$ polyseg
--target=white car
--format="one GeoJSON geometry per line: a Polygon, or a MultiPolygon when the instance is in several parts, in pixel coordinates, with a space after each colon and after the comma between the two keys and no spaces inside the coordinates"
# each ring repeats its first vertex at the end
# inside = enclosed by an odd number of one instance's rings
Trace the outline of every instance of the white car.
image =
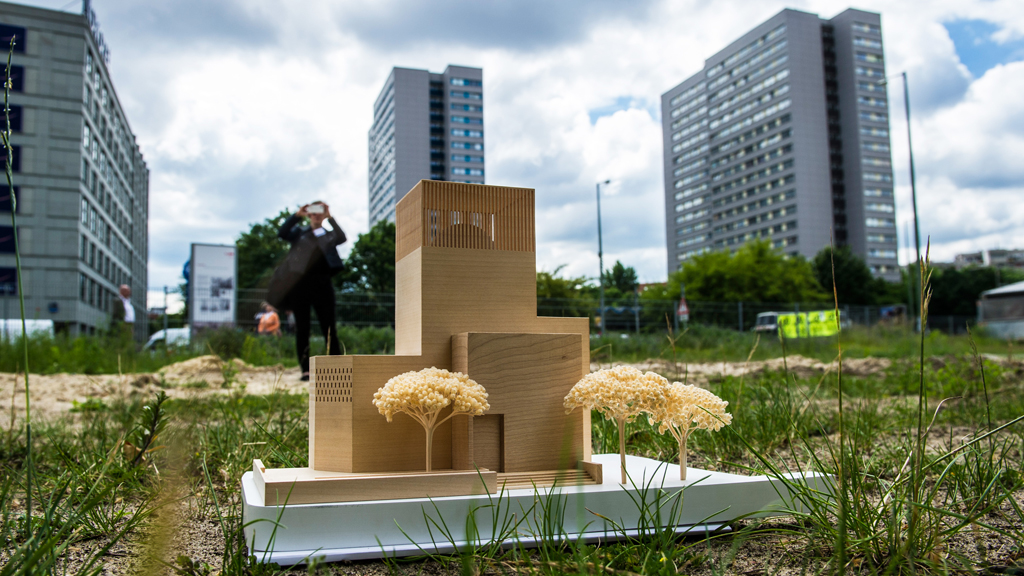
{"type": "Polygon", "coordinates": [[[187,346],[190,342],[190,328],[186,326],[182,328],[170,328],[165,331],[163,329],[153,333],[143,348],[145,350],[152,349],[158,344],[163,344],[175,346],[187,346]]]}

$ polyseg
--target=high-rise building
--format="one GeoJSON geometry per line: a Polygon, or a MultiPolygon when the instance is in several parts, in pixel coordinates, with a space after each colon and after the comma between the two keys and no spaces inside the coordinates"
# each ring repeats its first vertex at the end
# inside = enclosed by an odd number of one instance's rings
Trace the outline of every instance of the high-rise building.
{"type": "Polygon", "coordinates": [[[814,14],[785,9],[706,60],[704,69],[662,95],[668,265],[671,273],[690,257],[711,251],[733,249],[747,241],[764,238],[786,253],[811,257],[832,241],[838,246],[847,245],[866,261],[876,275],[894,280],[899,278],[884,58],[879,14],[849,9],[827,21],[814,14]]]}
{"type": "MultiPolygon", "coordinates": [[[[108,327],[114,306],[122,306],[117,294],[119,284],[130,286],[136,321],[136,337],[144,337],[146,327],[148,170],[108,74],[108,52],[95,17],[86,0],[82,15],[0,2],[0,43],[6,48],[15,37],[10,78],[13,183],[17,199],[18,236],[23,270],[22,284],[28,318],[52,319],[58,332],[87,333],[108,327]]],[[[0,177],[0,291],[3,295],[0,310],[7,318],[18,317],[9,190],[5,178],[0,177]]]]}
{"type": "Polygon", "coordinates": [[[426,70],[394,67],[374,105],[374,121],[369,133],[369,167],[368,186],[370,227],[383,218],[394,221],[396,203],[422,179],[484,184],[485,180],[482,69],[449,65],[443,73],[432,73],[426,70]]]}

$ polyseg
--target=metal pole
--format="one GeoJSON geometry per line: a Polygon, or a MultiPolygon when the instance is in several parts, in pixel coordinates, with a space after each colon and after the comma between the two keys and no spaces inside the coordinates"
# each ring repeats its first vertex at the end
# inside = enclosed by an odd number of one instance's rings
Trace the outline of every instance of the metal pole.
{"type": "Polygon", "coordinates": [[[168,332],[168,288],[166,285],[163,287],[164,299],[163,326],[164,331],[165,347],[165,353],[167,353],[169,341],[168,332]]]}
{"type": "Polygon", "coordinates": [[[603,277],[603,251],[600,204],[600,188],[601,184],[609,184],[610,180],[596,183],[597,213],[598,241],[599,241],[599,299],[600,333],[602,337],[605,335],[605,326],[606,322],[603,277]]]}

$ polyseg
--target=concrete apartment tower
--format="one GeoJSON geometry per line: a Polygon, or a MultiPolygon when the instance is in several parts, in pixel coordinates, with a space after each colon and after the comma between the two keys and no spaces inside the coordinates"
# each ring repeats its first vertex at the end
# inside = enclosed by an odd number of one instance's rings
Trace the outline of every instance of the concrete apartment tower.
{"type": "MultiPolygon", "coordinates": [[[[17,39],[12,61],[10,93],[14,180],[27,317],[53,320],[58,332],[89,333],[108,327],[113,306],[122,304],[116,296],[119,284],[130,285],[135,312],[137,338],[146,336],[148,170],[116,94],[107,69],[108,53],[93,12],[85,1],[82,15],[0,2],[0,39],[6,48],[12,36],[17,39]]],[[[12,231],[10,224],[10,191],[4,178],[0,181],[0,312],[8,318],[18,317],[12,231]]]]}
{"type": "Polygon", "coordinates": [[[394,220],[397,202],[421,180],[433,180],[485,184],[482,69],[449,65],[443,73],[397,67],[393,69],[374,105],[374,121],[368,135],[369,157],[368,193],[369,197],[369,223],[371,227],[379,220],[394,220]]]}
{"type": "Polygon", "coordinates": [[[847,245],[865,260],[875,275],[891,280],[899,280],[888,115],[880,15],[850,8],[829,20],[787,8],[706,60],[704,69],[662,95],[668,266],[670,274],[692,256],[716,250],[734,249],[749,240],[764,238],[786,253],[810,258],[830,243],[830,231],[837,246],[847,245]]]}

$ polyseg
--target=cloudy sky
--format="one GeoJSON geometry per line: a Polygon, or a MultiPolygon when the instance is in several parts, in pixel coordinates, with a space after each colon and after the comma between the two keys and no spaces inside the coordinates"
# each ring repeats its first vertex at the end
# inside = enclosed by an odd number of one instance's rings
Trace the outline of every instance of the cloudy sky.
{"type": "MultiPolygon", "coordinates": [[[[314,198],[324,198],[351,238],[367,229],[367,136],[374,101],[393,65],[441,71],[450,63],[484,68],[488,183],[536,188],[538,205],[538,267],[549,270],[565,264],[565,274],[597,276],[594,182],[612,179],[603,203],[605,260],[634,266],[645,283],[666,279],[659,95],[702,68],[704,59],[786,6],[831,18],[850,4],[825,0],[782,2],[757,0],[559,0],[353,0],[286,2],[263,0],[94,0],[94,7],[111,51],[110,67],[116,88],[151,171],[149,287],[177,284],[190,242],[232,242],[249,224],[314,198]]],[[[922,236],[931,235],[935,260],[950,260],[958,252],[995,247],[1024,247],[1024,2],[1017,0],[865,0],[856,7],[882,13],[888,73],[909,72],[922,236]]],[[[911,213],[902,90],[892,85],[893,148],[902,261],[907,261],[902,236],[911,213]]],[[[81,5],[57,0],[32,0],[33,5],[76,11],[81,5]]]]}

